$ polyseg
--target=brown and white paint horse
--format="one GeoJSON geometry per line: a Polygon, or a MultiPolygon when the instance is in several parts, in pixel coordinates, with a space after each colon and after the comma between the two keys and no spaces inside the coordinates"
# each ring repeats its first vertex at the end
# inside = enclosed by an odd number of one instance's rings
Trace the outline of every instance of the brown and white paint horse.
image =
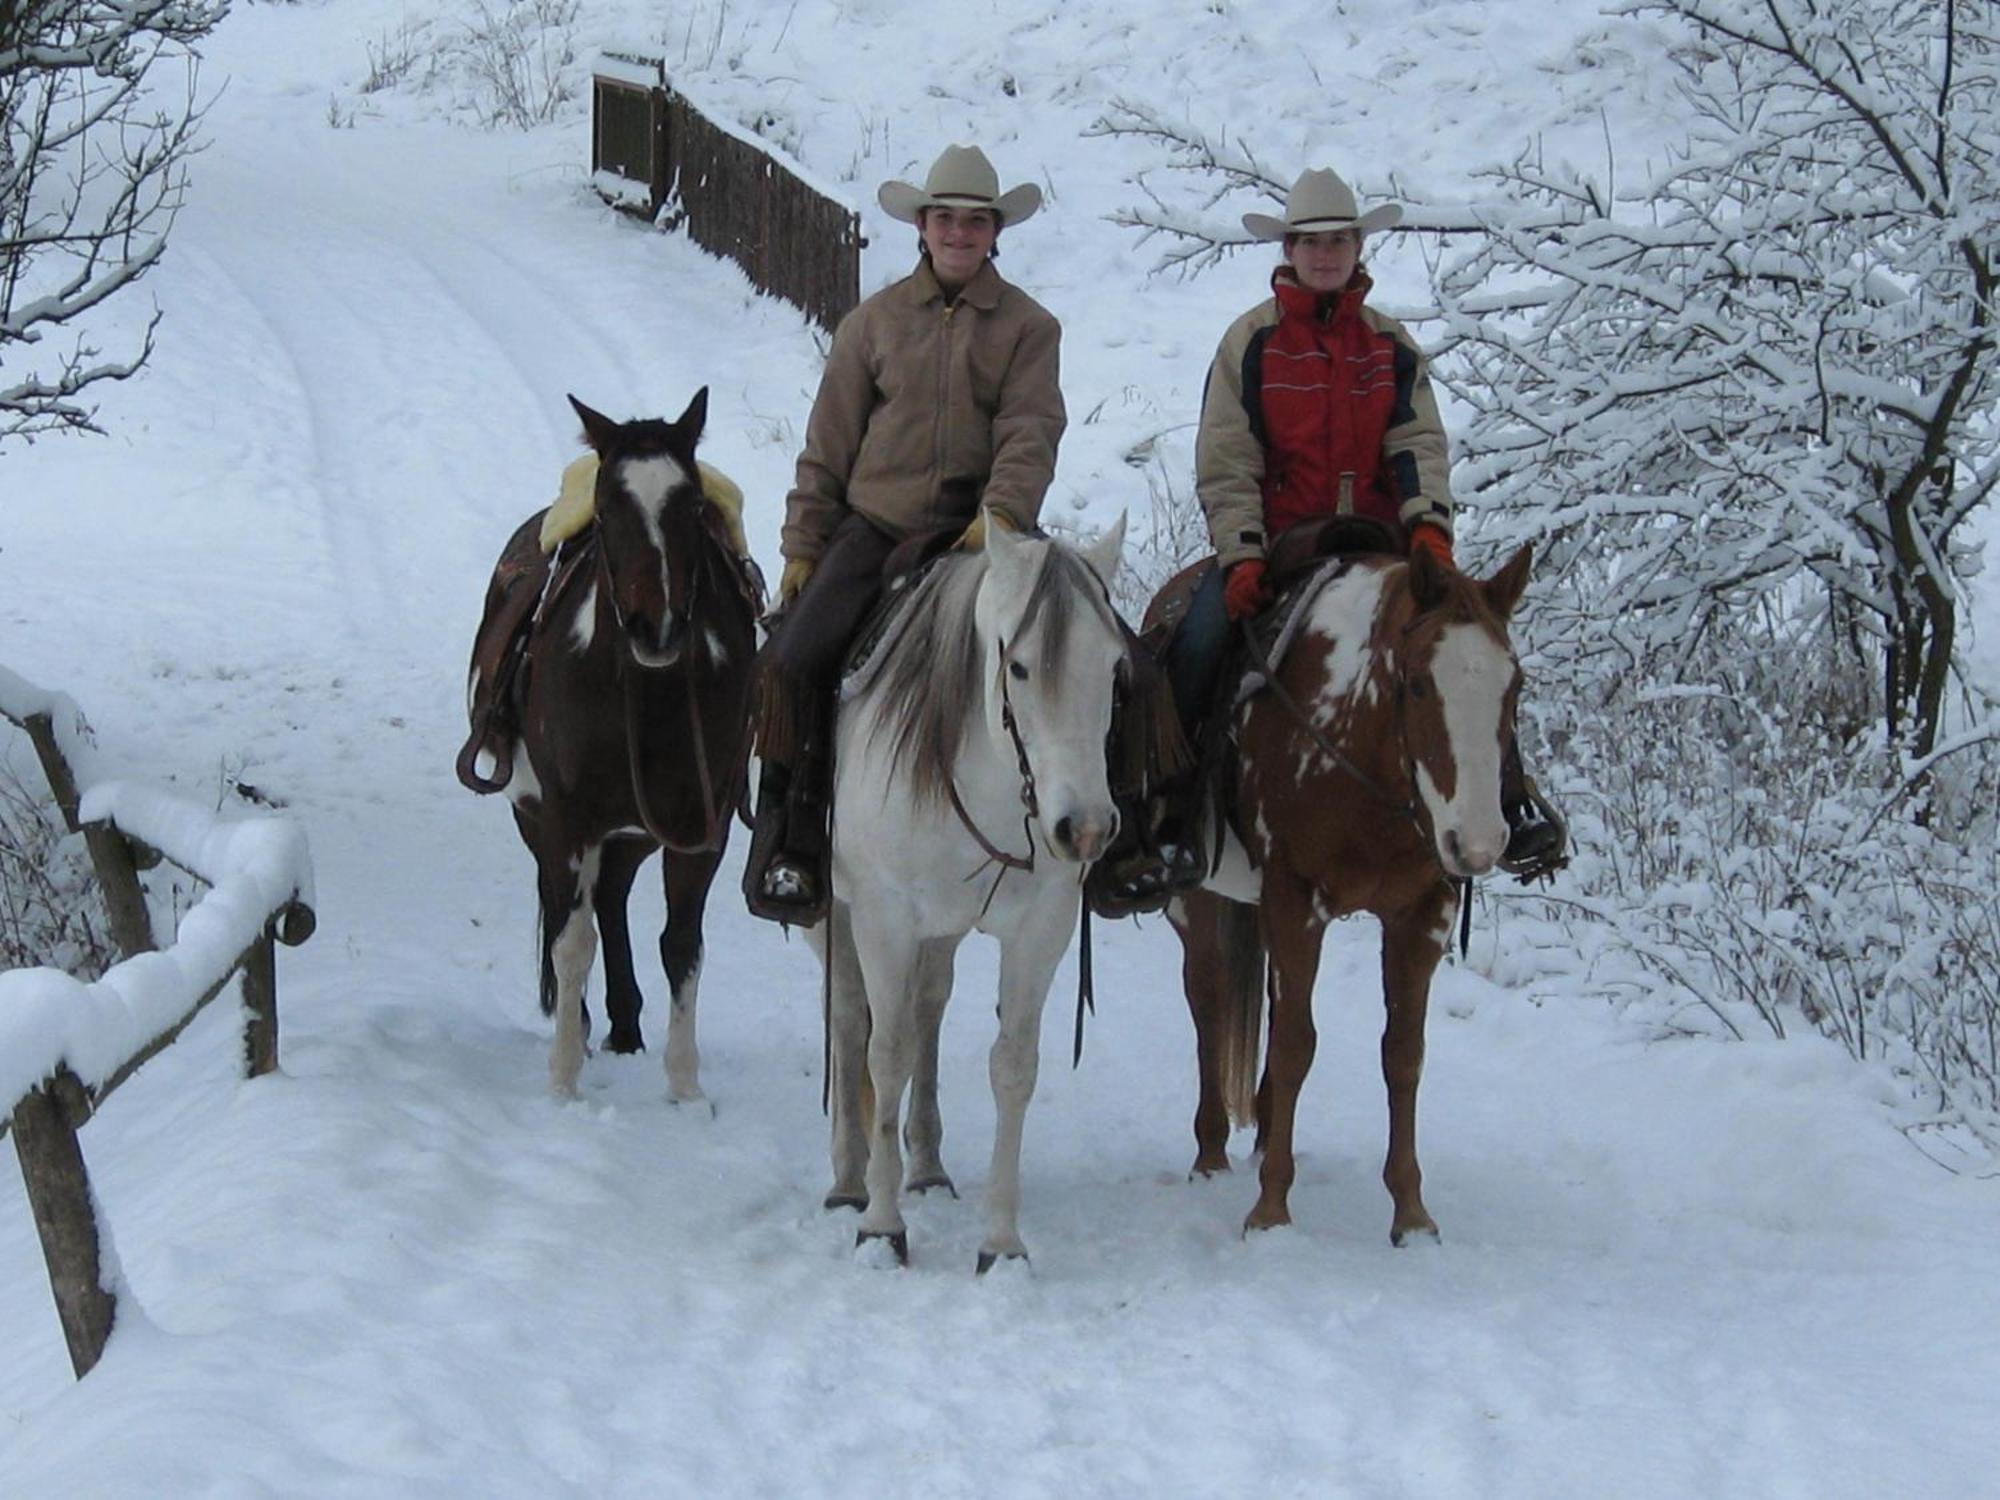
{"type": "MultiPolygon", "coordinates": [[[[612,1052],[639,1051],[641,998],[630,954],[625,902],[639,866],[656,850],[662,851],[667,912],[659,949],[672,991],[665,1064],[671,1100],[701,1099],[695,1024],[705,905],[742,786],[746,763],[758,590],[728,544],[726,528],[702,493],[694,453],[707,415],[705,387],[677,421],[614,422],[571,398],[599,460],[594,531],[579,540],[589,550],[574,569],[557,567],[526,650],[519,750],[506,788],[520,835],[536,859],[540,913],[542,1006],[556,1016],[549,1075],[558,1096],[574,1097],[585,1053],[584,988],[602,933],[612,1052]]],[[[489,623],[505,605],[508,578],[539,578],[539,513],[521,526],[503,554],[486,604],[489,623]]],[[[480,698],[476,652],[472,698],[480,698]]]]}
{"type": "Polygon", "coordinates": [[[1206,886],[1175,903],[1169,914],[1184,945],[1184,985],[1196,1027],[1200,1083],[1194,1173],[1226,1172],[1229,1124],[1257,1122],[1262,1192],[1246,1220],[1245,1231],[1289,1224],[1295,1111],[1317,1044],[1311,1003],[1325,929],[1334,918],[1364,911],[1379,919],[1386,1024],[1380,1052],[1390,1108],[1384,1180],[1394,1201],[1391,1241],[1438,1234],[1422,1199],[1415,1131],[1430,982],[1451,935],[1460,882],[1492,872],[1508,839],[1499,786],[1521,680],[1506,626],[1529,577],[1530,555],[1525,547],[1490,579],[1475,582],[1419,553],[1407,564],[1389,557],[1355,557],[1322,589],[1269,687],[1237,710],[1237,808],[1219,867],[1206,886]],[[1268,954],[1269,1057],[1252,1098],[1266,991],[1268,954]]]}

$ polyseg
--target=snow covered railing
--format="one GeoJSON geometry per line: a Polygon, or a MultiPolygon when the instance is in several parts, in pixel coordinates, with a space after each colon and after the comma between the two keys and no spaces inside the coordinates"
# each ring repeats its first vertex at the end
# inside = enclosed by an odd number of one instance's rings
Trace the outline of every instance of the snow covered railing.
{"type": "Polygon", "coordinates": [[[51,968],[0,972],[0,1136],[12,1132],[74,1370],[81,1378],[100,1358],[115,1319],[120,1276],[96,1208],[76,1132],[113,1091],[181,1034],[198,1013],[242,975],[245,1071],[253,1077],[276,1070],[278,1034],[274,943],[302,944],[314,931],[310,861],[303,832],[288,820],[266,816],[227,819],[169,791],[98,777],[88,728],[72,700],[37,688],[0,667],[0,713],[27,732],[69,827],[84,833],[123,959],[90,984],[51,968]],[[209,887],[181,921],[170,947],[158,950],[136,872],[161,856],[209,887]]]}
{"type": "Polygon", "coordinates": [[[684,224],[691,239],[705,250],[734,260],[758,288],[792,303],[830,332],[859,299],[861,250],[866,246],[858,213],[835,186],[816,180],[805,166],[769,141],[731,123],[721,111],[710,113],[668,82],[663,57],[645,53],[603,52],[593,64],[592,184],[612,205],[666,224],[684,224]]]}

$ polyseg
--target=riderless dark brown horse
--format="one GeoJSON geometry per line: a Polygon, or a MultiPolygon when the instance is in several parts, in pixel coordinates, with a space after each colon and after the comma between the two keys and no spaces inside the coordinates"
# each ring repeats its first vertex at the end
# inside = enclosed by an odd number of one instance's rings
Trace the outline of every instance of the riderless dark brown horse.
{"type": "Polygon", "coordinates": [[[540,549],[540,513],[516,530],[497,566],[474,650],[470,689],[474,733],[460,759],[460,777],[477,791],[505,790],[538,870],[542,1006],[557,1017],[550,1067],[556,1093],[574,1095],[585,1051],[584,987],[602,933],[611,1051],[639,1051],[641,998],[630,955],[625,903],[638,868],[655,850],[662,850],[667,913],[659,948],[672,993],[666,1057],[670,1098],[700,1098],[695,1022],[705,903],[743,787],[760,584],[732,547],[722,515],[703,496],[694,453],[707,415],[705,387],[677,421],[614,422],[571,398],[599,460],[593,526],[547,560],[540,549]]]}
{"type": "Polygon", "coordinates": [[[1208,883],[1169,908],[1184,948],[1184,984],[1196,1027],[1200,1082],[1195,1173],[1227,1171],[1229,1124],[1257,1122],[1262,1188],[1245,1230],[1288,1224],[1296,1104],[1317,1043],[1311,1003],[1325,929],[1334,918],[1365,911],[1379,919],[1385,1026],[1380,1052],[1389,1102],[1389,1144],[1383,1177],[1394,1201],[1391,1240],[1438,1233],[1423,1201],[1416,1145],[1416,1108],[1430,980],[1450,938],[1462,882],[1493,870],[1509,838],[1501,807],[1501,769],[1512,742],[1520,677],[1506,625],[1527,581],[1531,557],[1525,547],[1490,579],[1476,582],[1418,553],[1408,561],[1368,555],[1323,563],[1313,599],[1265,687],[1235,711],[1236,768],[1224,856],[1208,883]],[[1269,1059],[1252,1101],[1268,969],[1269,1059]]]}

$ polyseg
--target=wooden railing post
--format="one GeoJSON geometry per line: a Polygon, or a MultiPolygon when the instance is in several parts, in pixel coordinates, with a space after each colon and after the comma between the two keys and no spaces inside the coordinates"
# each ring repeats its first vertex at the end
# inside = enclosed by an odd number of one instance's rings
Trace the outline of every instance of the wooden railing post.
{"type": "Polygon", "coordinates": [[[65,1068],[18,1102],[11,1119],[11,1131],[48,1271],[51,1286],[75,1375],[80,1379],[94,1367],[104,1351],[116,1318],[116,1295],[104,1285],[102,1248],[90,1184],[76,1129],[89,1114],[88,1098],[78,1080],[65,1068]]]}
{"type": "Polygon", "coordinates": [[[157,948],[131,844],[115,828],[102,824],[81,825],[79,819],[80,798],[75,776],[62,753],[49,714],[29,715],[24,726],[36,751],[53,796],[71,831],[82,831],[105,901],[112,935],[122,957],[128,957],[157,948]]]}
{"type": "Polygon", "coordinates": [[[243,1000],[246,1012],[244,1038],[246,1076],[254,1078],[276,1071],[278,1064],[278,1020],[274,940],[268,929],[249,949],[241,963],[243,1000]]]}

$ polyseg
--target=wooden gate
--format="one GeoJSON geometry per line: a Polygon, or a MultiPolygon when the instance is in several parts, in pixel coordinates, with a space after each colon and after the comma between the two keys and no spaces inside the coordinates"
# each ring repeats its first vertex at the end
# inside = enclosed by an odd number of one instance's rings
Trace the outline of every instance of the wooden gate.
{"type": "Polygon", "coordinates": [[[791,302],[829,331],[859,300],[861,250],[866,246],[857,212],[816,187],[768,145],[716,121],[668,85],[662,58],[607,52],[597,60],[593,87],[592,183],[609,202],[672,227],[683,224],[697,245],[737,262],[758,288],[791,302]]]}

